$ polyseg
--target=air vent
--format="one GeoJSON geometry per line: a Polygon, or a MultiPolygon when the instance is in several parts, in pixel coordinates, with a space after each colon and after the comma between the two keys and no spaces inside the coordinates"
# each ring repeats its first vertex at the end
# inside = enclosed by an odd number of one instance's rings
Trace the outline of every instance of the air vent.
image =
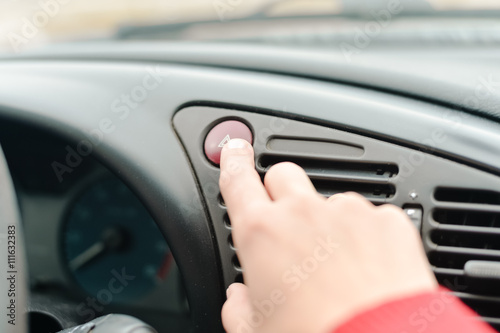
{"type": "Polygon", "coordinates": [[[302,156],[283,154],[271,154],[267,153],[260,156],[257,164],[257,168],[262,175],[272,166],[281,162],[292,162],[302,167],[311,179],[318,192],[328,197],[334,194],[349,191],[354,191],[363,195],[373,202],[383,202],[394,196],[396,190],[394,185],[389,181],[398,174],[398,166],[394,164],[353,160],[337,159],[327,158],[319,156],[302,156]]]}
{"type": "Polygon", "coordinates": [[[430,223],[433,227],[429,234],[433,247],[429,253],[429,260],[440,283],[456,292],[459,297],[498,330],[500,330],[500,299],[498,291],[500,285],[500,281],[487,281],[467,275],[463,268],[467,262],[477,261],[488,262],[500,262],[500,192],[467,189],[439,188],[434,193],[434,199],[438,202],[430,215],[430,223]]]}
{"type": "Polygon", "coordinates": [[[448,202],[471,203],[500,205],[500,193],[491,191],[470,189],[443,188],[439,188],[435,191],[434,196],[437,201],[448,202]]]}

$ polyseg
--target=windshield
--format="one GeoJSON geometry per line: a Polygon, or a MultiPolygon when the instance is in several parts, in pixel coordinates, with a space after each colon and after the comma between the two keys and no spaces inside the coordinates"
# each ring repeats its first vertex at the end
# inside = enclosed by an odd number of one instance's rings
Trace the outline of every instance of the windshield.
{"type": "MultiPolygon", "coordinates": [[[[191,29],[197,24],[218,23],[231,23],[248,20],[272,21],[278,18],[338,18],[362,20],[374,20],[383,19],[385,13],[390,13],[393,19],[405,17],[416,17],[420,20],[429,18],[445,20],[452,18],[481,20],[497,21],[497,10],[500,10],[500,1],[495,0],[256,0],[106,0],[0,0],[0,52],[18,52],[49,43],[68,41],[115,38],[130,39],[144,39],[150,38],[169,40],[198,39],[216,39],[248,37],[248,32],[235,35],[235,31],[241,32],[242,28],[216,30],[216,35],[186,33],[187,23],[191,29]]],[[[329,28],[334,31],[341,31],[350,25],[338,24],[331,24],[329,28]]],[[[288,26],[284,25],[279,28],[285,33],[288,26]]]]}

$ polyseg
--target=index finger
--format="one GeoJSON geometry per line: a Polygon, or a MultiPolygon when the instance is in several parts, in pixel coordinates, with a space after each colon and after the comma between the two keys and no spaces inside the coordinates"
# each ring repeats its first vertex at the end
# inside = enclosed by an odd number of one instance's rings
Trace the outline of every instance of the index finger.
{"type": "Polygon", "coordinates": [[[249,205],[255,208],[254,204],[272,202],[262,183],[259,175],[255,169],[254,154],[253,148],[247,141],[240,139],[232,139],[224,147],[221,154],[221,160],[220,165],[221,173],[219,181],[220,190],[230,216],[232,218],[238,215],[243,215],[249,205]]]}

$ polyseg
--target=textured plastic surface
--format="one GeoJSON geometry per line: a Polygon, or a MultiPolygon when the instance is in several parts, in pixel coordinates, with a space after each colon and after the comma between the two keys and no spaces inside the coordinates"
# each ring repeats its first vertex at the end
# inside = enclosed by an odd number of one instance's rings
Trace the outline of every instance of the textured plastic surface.
{"type": "MultiPolygon", "coordinates": [[[[114,55],[118,59],[136,59],[136,62],[111,62],[112,58],[100,55],[95,51],[72,56],[46,54],[46,58],[65,59],[72,61],[6,61],[0,64],[0,118],[7,117],[47,129],[69,139],[76,145],[102,126],[107,131],[93,148],[93,155],[111,169],[134,190],[145,204],[165,234],[184,279],[196,332],[221,332],[220,311],[224,298],[224,284],[230,279],[222,277],[223,267],[218,256],[219,241],[214,229],[219,220],[209,221],[187,158],[172,127],[172,119],[179,109],[189,105],[223,106],[276,116],[282,116],[312,124],[323,125],[323,131],[332,132],[341,129],[424,150],[500,174],[500,126],[492,122],[428,103],[376,91],[309,79],[231,69],[165,64],[166,55],[164,46],[157,49],[155,58],[145,56],[145,49],[130,45],[114,55]],[[147,98],[132,108],[120,103],[120,98],[142,84],[147,76],[157,78],[158,86],[149,92],[147,98]],[[113,126],[107,128],[108,118],[113,126]]],[[[463,165],[452,164],[464,171],[461,176],[452,175],[451,169],[431,167],[413,167],[417,175],[431,179],[419,182],[429,190],[418,194],[423,205],[432,200],[427,196],[434,184],[495,187],[498,178],[463,165]],[[435,170],[449,170],[438,177],[435,170]]],[[[269,52],[258,59],[264,64],[269,56],[269,68],[273,65],[275,57],[269,52]]],[[[424,233],[427,249],[435,247],[426,236],[430,226],[424,224],[424,233]]],[[[207,164],[200,139],[196,150],[207,164]]],[[[264,134],[256,130],[255,141],[264,134]]],[[[444,160],[439,157],[427,155],[432,160],[444,160]]],[[[390,156],[401,164],[399,156],[390,156]]],[[[200,133],[192,131],[198,141],[200,133]]],[[[103,53],[109,52],[103,44],[103,53]]],[[[394,201],[401,192],[397,190],[394,201]]],[[[216,184],[216,178],[209,181],[216,184]]]]}
{"type": "MultiPolygon", "coordinates": [[[[259,174],[264,174],[269,166],[262,163],[272,157],[277,161],[296,161],[304,168],[320,193],[328,196],[337,192],[340,184],[346,184],[339,189],[347,191],[351,190],[360,192],[376,204],[390,203],[402,207],[416,207],[424,214],[419,217],[418,227],[422,223],[422,232],[427,253],[433,253],[438,247],[431,239],[432,231],[439,227],[433,219],[433,212],[436,206],[444,206],[434,200],[434,191],[439,187],[477,188],[494,191],[500,189],[500,179],[493,175],[441,158],[389,143],[330,128],[277,117],[241,111],[203,107],[191,107],[179,111],[174,117],[174,125],[189,156],[195,170],[211,216],[222,259],[225,286],[239,280],[242,270],[235,256],[237,252],[232,244],[231,229],[225,206],[220,202],[217,182],[220,170],[206,161],[200,147],[206,132],[210,130],[212,124],[228,118],[243,119],[252,127],[255,133],[254,149],[256,153],[256,167],[259,174]],[[378,190],[385,185],[394,186],[394,193],[385,193],[378,190]],[[324,147],[319,152],[315,147],[318,142],[322,142],[324,147]],[[278,139],[283,143],[277,146],[268,144],[278,139]],[[302,149],[297,149],[296,142],[301,142],[302,149]],[[345,154],[354,150],[358,154],[345,154]]],[[[453,290],[454,277],[442,280],[453,290]]]]}
{"type": "MultiPolygon", "coordinates": [[[[189,70],[178,76],[175,70],[176,82],[183,83],[164,91],[170,102],[187,103],[205,101],[269,109],[326,124],[346,127],[350,130],[387,140],[391,140],[415,147],[445,154],[464,162],[474,161],[477,165],[500,173],[500,156],[495,145],[500,136],[500,125],[472,116],[469,112],[474,112],[500,121],[499,111],[500,99],[493,74],[497,69],[498,51],[489,49],[472,52],[437,52],[400,55],[392,50],[387,54],[367,55],[352,63],[346,62],[342,55],[328,52],[229,44],[201,43],[163,43],[131,42],[130,43],[69,44],[20,55],[16,59],[27,59],[17,66],[38,62],[69,61],[77,64],[88,61],[109,64],[115,62],[108,69],[126,61],[147,65],[187,64],[189,70]],[[337,84],[297,79],[298,76],[369,87],[364,89],[337,84]],[[433,137],[437,131],[446,133],[446,142],[438,142],[433,137]],[[285,76],[252,73],[248,70],[281,74],[285,76]],[[390,93],[394,92],[415,97],[415,100],[390,93]],[[241,69],[246,71],[223,70],[223,68],[241,69]],[[441,107],[442,104],[450,104],[453,108],[441,107]],[[200,66],[219,67],[214,70],[200,66]],[[389,93],[380,93],[378,89],[389,93]]],[[[46,77],[33,72],[28,77],[20,76],[13,81],[30,80],[35,84],[46,77]]],[[[16,75],[21,73],[14,64],[19,60],[3,62],[16,75]]],[[[122,73],[96,84],[123,79],[122,73]]],[[[9,85],[7,72],[1,67],[5,85],[9,85]]],[[[3,99],[7,106],[16,95],[3,99]]],[[[89,77],[108,75],[88,72],[89,77]]],[[[114,82],[119,87],[130,81],[114,82]]],[[[24,97],[25,90],[18,89],[17,93],[24,97]]],[[[58,86],[65,81],[51,82],[58,86]]],[[[139,83],[144,78],[136,78],[139,83]]],[[[55,74],[46,67],[51,75],[55,74]]],[[[125,92],[131,87],[124,87],[125,92]]]]}
{"type": "MultiPolygon", "coordinates": [[[[497,79],[500,74],[500,67],[497,60],[500,56],[498,47],[470,47],[466,49],[448,48],[389,48],[372,52],[371,47],[363,48],[362,52],[345,53],[340,46],[326,49],[316,48],[309,49],[292,47],[234,43],[196,43],[176,42],[164,43],[127,41],[127,43],[109,41],[105,43],[84,43],[63,45],[20,55],[27,59],[95,59],[119,61],[149,61],[204,65],[231,68],[242,68],[255,71],[277,73],[328,80],[373,88],[450,105],[457,109],[476,113],[500,121],[500,96],[497,79]]],[[[398,129],[386,129],[387,134],[398,129]]]]}

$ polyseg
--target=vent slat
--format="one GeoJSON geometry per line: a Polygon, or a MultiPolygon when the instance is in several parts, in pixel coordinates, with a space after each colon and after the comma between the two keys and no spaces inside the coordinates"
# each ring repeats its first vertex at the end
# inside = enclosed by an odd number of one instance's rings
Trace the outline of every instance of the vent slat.
{"type": "Polygon", "coordinates": [[[356,183],[379,184],[385,185],[389,183],[388,179],[381,179],[377,177],[371,176],[362,176],[356,175],[354,178],[353,175],[347,175],[339,173],[336,174],[331,172],[320,172],[316,171],[306,170],[306,172],[311,179],[330,181],[339,181],[356,183]]]}
{"type": "Polygon", "coordinates": [[[328,157],[299,155],[291,155],[276,153],[266,153],[259,156],[257,163],[257,171],[262,175],[273,165],[283,162],[292,162],[302,167],[310,178],[317,191],[324,196],[327,197],[340,193],[351,191],[357,192],[376,204],[385,203],[396,194],[396,187],[388,181],[398,173],[398,169],[397,165],[389,163],[371,162],[341,159],[333,159],[328,157]]]}
{"type": "Polygon", "coordinates": [[[464,271],[461,269],[452,269],[448,268],[432,267],[433,271],[440,285],[442,285],[447,288],[453,291],[468,292],[470,287],[465,279],[464,271]]]}
{"type": "Polygon", "coordinates": [[[483,235],[496,235],[500,236],[500,228],[479,227],[475,226],[459,225],[449,225],[439,224],[435,230],[454,232],[461,233],[465,233],[483,235]]]}
{"type": "Polygon", "coordinates": [[[454,294],[461,299],[466,304],[470,307],[477,313],[484,318],[488,318],[490,322],[494,323],[498,320],[500,320],[500,297],[496,297],[479,295],[467,293],[459,292],[455,292],[454,294]]]}
{"type": "Polygon", "coordinates": [[[484,302],[496,304],[500,304],[500,296],[491,296],[479,295],[468,293],[458,292],[454,292],[454,295],[464,300],[471,300],[484,302]]]}
{"type": "Polygon", "coordinates": [[[500,213],[494,213],[482,211],[482,212],[462,210],[449,210],[438,208],[433,211],[432,216],[433,220],[443,225],[451,225],[474,226],[481,227],[496,228],[500,229],[500,213]]]}
{"type": "Polygon", "coordinates": [[[457,277],[465,275],[463,269],[454,269],[437,267],[433,267],[433,272],[436,274],[448,276],[457,276],[457,277]]]}
{"type": "Polygon", "coordinates": [[[364,161],[346,160],[323,158],[316,156],[303,156],[274,154],[262,154],[258,160],[257,166],[261,171],[265,171],[274,165],[283,162],[291,162],[300,166],[309,174],[322,175],[324,176],[350,178],[348,179],[360,178],[377,179],[380,181],[387,180],[397,175],[398,171],[397,165],[389,163],[371,162],[364,161]]]}
{"type": "Polygon", "coordinates": [[[496,213],[500,214],[500,206],[491,205],[485,204],[463,203],[445,202],[440,202],[436,204],[436,209],[455,211],[462,212],[479,212],[492,213],[496,213]]]}
{"type": "Polygon", "coordinates": [[[500,318],[486,317],[481,317],[480,319],[486,322],[494,328],[495,330],[500,331],[500,318]]]}
{"type": "Polygon", "coordinates": [[[491,325],[492,325],[498,330],[500,327],[500,318],[488,317],[481,317],[483,321],[485,321],[491,325]]]}
{"type": "Polygon", "coordinates": [[[356,192],[362,195],[368,199],[373,201],[380,200],[384,201],[388,198],[392,197],[395,193],[395,188],[393,185],[385,184],[377,184],[355,183],[351,182],[329,181],[324,180],[310,179],[318,192],[323,195],[327,197],[331,196],[335,194],[347,192],[352,191],[356,192]]]}
{"type": "Polygon", "coordinates": [[[487,250],[483,249],[465,248],[449,246],[437,246],[437,247],[434,252],[439,252],[442,254],[463,254],[465,255],[489,257],[496,260],[498,258],[500,258],[500,250],[487,250]]]}
{"type": "Polygon", "coordinates": [[[434,229],[431,234],[431,240],[436,244],[440,246],[446,246],[460,248],[473,249],[496,250],[500,250],[500,235],[496,229],[489,233],[479,233],[465,232],[462,230],[452,230],[434,229]]]}
{"type": "Polygon", "coordinates": [[[431,265],[441,268],[458,269],[463,269],[466,262],[470,260],[500,261],[500,251],[496,250],[471,249],[469,248],[459,248],[447,246],[439,246],[434,250],[430,251],[428,254],[431,265]]]}

